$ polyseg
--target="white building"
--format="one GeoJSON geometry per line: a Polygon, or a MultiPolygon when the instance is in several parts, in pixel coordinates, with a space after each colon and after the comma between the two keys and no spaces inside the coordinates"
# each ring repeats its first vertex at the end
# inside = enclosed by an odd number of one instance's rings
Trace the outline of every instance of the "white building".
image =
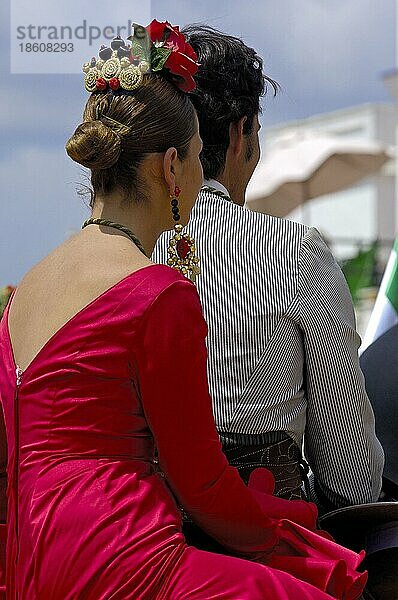
{"type": "MultiPolygon", "coordinates": [[[[286,217],[318,228],[330,244],[338,259],[354,256],[361,244],[367,245],[377,239],[386,248],[382,255],[382,260],[387,260],[392,241],[398,230],[398,205],[395,187],[395,163],[390,160],[377,175],[364,180],[359,184],[346,190],[310,201],[286,217]]],[[[265,128],[264,153],[271,147],[274,140],[294,129],[302,127],[363,140],[376,140],[395,147],[398,128],[398,109],[394,103],[376,103],[356,106],[281,124],[265,128]]]]}

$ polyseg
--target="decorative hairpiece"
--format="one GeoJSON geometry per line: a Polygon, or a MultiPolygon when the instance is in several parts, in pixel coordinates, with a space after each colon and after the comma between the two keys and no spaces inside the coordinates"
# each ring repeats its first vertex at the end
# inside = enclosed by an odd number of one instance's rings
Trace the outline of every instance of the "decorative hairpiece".
{"type": "Polygon", "coordinates": [[[136,89],[142,82],[144,73],[166,71],[175,85],[185,92],[191,92],[197,86],[192,76],[198,71],[197,55],[177,26],[172,26],[168,21],[161,23],[154,19],[146,28],[134,23],[132,35],[127,38],[132,44],[127,43],[119,36],[114,37],[109,47],[102,45],[99,51],[99,58],[94,57],[83,65],[83,71],[85,75],[85,87],[88,92],[123,89],[129,91],[136,89]]]}

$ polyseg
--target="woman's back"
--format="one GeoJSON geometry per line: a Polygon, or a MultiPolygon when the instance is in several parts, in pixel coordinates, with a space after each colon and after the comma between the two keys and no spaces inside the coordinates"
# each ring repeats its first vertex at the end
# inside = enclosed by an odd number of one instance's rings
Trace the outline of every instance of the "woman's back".
{"type": "Polygon", "coordinates": [[[151,264],[151,261],[141,254],[128,238],[117,233],[105,235],[91,228],[87,228],[56,248],[26,274],[18,288],[9,319],[9,329],[16,363],[24,370],[51,336],[82,308],[124,277],[136,270],[151,264]]]}
{"type": "Polygon", "coordinates": [[[141,345],[139,338],[146,312],[160,293],[183,278],[169,267],[150,265],[129,274],[110,287],[75,314],[50,337],[21,373],[14,375],[17,368],[8,332],[9,309],[13,306],[13,294],[0,325],[0,382],[7,435],[9,467],[7,590],[10,596],[18,591],[21,597],[38,598],[75,598],[89,591],[96,598],[107,598],[116,590],[128,584],[133,589],[148,593],[159,585],[164,559],[173,555],[173,548],[183,547],[179,512],[161,478],[152,469],[154,442],[140,402],[136,357],[141,345]],[[121,554],[125,555],[111,581],[107,565],[121,554]],[[160,578],[148,576],[155,569],[160,578]]]}

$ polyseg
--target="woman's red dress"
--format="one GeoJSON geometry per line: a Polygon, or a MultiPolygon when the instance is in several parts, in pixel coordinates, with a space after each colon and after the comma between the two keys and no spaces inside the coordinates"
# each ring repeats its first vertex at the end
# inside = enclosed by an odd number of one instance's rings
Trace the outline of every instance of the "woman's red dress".
{"type": "Polygon", "coordinates": [[[314,533],[316,512],[313,505],[300,501],[283,501],[271,496],[272,484],[267,471],[261,469],[252,479],[253,490],[245,486],[235,469],[227,464],[214,424],[206,374],[206,327],[195,286],[174,270],[162,265],[152,265],[131,273],[84,307],[51,337],[22,374],[15,363],[8,328],[8,314],[15,290],[0,323],[0,395],[5,420],[0,419],[3,454],[0,465],[8,463],[6,573],[7,599],[41,600],[218,599],[232,600],[358,598],[366,576],[355,571],[362,557],[335,544],[329,537],[314,533]],[[212,554],[190,547],[184,542],[178,501],[200,526],[227,548],[233,556],[212,554]],[[154,470],[153,459],[155,443],[166,480],[154,470]]]}

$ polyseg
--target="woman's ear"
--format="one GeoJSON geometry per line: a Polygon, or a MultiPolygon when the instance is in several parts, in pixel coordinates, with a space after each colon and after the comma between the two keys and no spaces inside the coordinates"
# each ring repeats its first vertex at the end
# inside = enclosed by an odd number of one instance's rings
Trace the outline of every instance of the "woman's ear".
{"type": "Polygon", "coordinates": [[[176,168],[178,157],[177,151],[175,147],[171,147],[164,153],[163,164],[164,178],[167,185],[169,189],[169,194],[173,194],[176,186],[176,168]]]}

